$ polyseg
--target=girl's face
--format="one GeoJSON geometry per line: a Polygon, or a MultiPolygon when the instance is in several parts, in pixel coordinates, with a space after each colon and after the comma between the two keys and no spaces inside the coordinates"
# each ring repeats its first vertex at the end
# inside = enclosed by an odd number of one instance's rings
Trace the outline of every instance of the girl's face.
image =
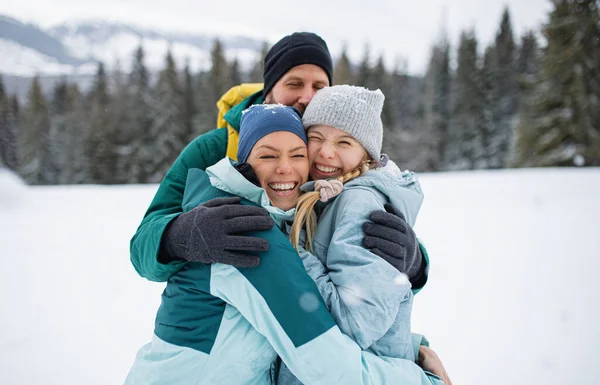
{"type": "Polygon", "coordinates": [[[260,139],[253,147],[248,157],[247,161],[252,167],[262,187],[266,192],[272,205],[286,211],[294,207],[300,195],[300,186],[308,180],[309,166],[307,154],[307,148],[303,140],[291,132],[281,131],[269,134],[260,139]]]}
{"type": "Polygon", "coordinates": [[[368,159],[368,155],[366,151],[358,141],[345,132],[334,127],[323,125],[317,125],[309,127],[308,133],[308,155],[310,163],[310,175],[313,180],[338,177],[357,168],[364,160],[368,159]]]}

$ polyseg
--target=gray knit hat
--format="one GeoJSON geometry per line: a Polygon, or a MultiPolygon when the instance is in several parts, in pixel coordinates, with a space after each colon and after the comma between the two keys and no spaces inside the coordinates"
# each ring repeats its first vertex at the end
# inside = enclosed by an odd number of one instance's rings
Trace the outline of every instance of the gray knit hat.
{"type": "Polygon", "coordinates": [[[335,85],[337,86],[326,87],[318,91],[308,105],[302,119],[304,127],[307,129],[311,126],[320,124],[335,127],[351,135],[366,149],[368,153],[375,161],[379,161],[382,147],[383,131],[381,116],[385,96],[379,89],[372,91],[362,87],[346,85],[335,85]]]}

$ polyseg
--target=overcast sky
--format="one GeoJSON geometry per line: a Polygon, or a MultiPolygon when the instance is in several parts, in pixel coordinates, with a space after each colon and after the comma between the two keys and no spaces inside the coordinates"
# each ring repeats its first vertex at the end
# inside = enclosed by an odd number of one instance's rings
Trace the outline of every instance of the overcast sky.
{"type": "Polygon", "coordinates": [[[431,45],[438,37],[444,24],[452,43],[456,43],[461,30],[473,27],[480,40],[480,48],[492,40],[498,28],[503,8],[508,4],[516,36],[526,29],[536,29],[547,20],[547,15],[551,8],[551,0],[329,0],[306,0],[302,1],[274,0],[259,1],[221,0],[106,0],[99,1],[76,0],[0,0],[0,13],[45,27],[73,19],[90,18],[126,22],[141,26],[166,30],[238,34],[261,38],[273,43],[285,34],[301,30],[317,32],[326,40],[335,55],[346,42],[352,57],[360,57],[367,42],[373,55],[384,54],[387,63],[392,63],[399,57],[406,58],[410,73],[422,73],[428,59],[431,45]]]}

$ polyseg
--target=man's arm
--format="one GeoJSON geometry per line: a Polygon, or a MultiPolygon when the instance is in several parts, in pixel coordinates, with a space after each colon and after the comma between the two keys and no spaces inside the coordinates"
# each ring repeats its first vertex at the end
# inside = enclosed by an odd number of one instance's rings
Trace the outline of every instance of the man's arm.
{"type": "Polygon", "coordinates": [[[181,153],[159,186],[156,194],[136,232],[130,242],[130,258],[133,265],[139,275],[153,281],[166,281],[173,274],[181,268],[184,262],[175,260],[167,263],[161,263],[158,259],[163,234],[168,224],[182,213],[182,202],[188,171],[191,168],[205,169],[224,157],[227,140],[227,129],[217,129],[200,136],[190,143],[181,153]]]}
{"type": "Polygon", "coordinates": [[[385,204],[385,210],[374,210],[369,217],[370,221],[363,224],[363,230],[365,234],[363,245],[392,265],[400,272],[407,274],[414,294],[418,293],[427,283],[429,268],[429,257],[424,245],[417,238],[412,228],[406,221],[403,215],[392,204],[385,204]]]}

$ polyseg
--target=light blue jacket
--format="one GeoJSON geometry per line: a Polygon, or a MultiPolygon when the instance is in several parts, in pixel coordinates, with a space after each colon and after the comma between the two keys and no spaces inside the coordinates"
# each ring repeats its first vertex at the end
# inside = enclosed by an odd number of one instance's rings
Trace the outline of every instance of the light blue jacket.
{"type": "MultiPolygon", "coordinates": [[[[209,265],[189,263],[168,281],[157,316],[153,341],[140,349],[125,384],[238,384],[272,384],[276,381],[271,370],[277,354],[304,384],[442,384],[437,377],[428,375],[412,361],[390,357],[379,357],[369,351],[362,351],[356,343],[342,333],[327,310],[314,281],[307,275],[301,260],[290,245],[285,234],[275,227],[263,234],[270,244],[270,250],[262,254],[259,267],[246,269],[222,264],[209,265]]],[[[244,204],[256,204],[266,208],[280,227],[293,218],[293,210],[286,212],[271,206],[264,190],[255,186],[236,171],[229,159],[224,159],[204,172],[198,169],[190,169],[184,194],[184,211],[188,211],[199,204],[214,197],[237,195],[244,198],[244,204]]]]}
{"type": "MultiPolygon", "coordinates": [[[[349,336],[364,350],[382,356],[401,358],[413,361],[417,358],[412,343],[410,322],[413,297],[410,282],[392,266],[381,258],[362,246],[363,236],[362,225],[368,221],[368,215],[375,210],[383,210],[385,203],[390,202],[403,213],[409,225],[413,227],[424,197],[415,173],[401,172],[391,160],[385,167],[370,171],[346,183],[341,194],[319,210],[318,224],[313,243],[313,254],[301,249],[300,255],[307,272],[316,283],[328,309],[343,333],[349,336]]],[[[286,368],[282,366],[279,385],[298,384],[286,372],[286,368]]]]}

